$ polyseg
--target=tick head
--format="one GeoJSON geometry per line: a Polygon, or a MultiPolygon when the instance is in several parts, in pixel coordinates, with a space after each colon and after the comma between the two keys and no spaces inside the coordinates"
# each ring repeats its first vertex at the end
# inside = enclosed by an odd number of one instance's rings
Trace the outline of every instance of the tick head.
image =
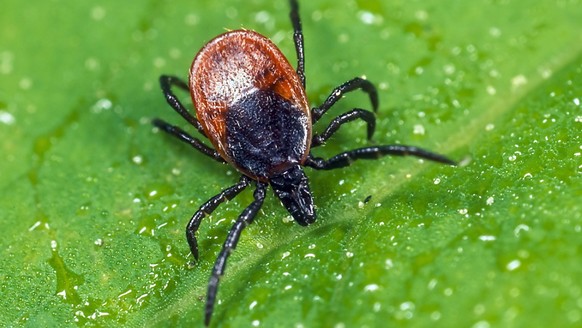
{"type": "Polygon", "coordinates": [[[314,222],[316,218],[312,197],[307,178],[300,165],[295,165],[283,172],[274,176],[270,179],[270,183],[276,195],[298,224],[305,226],[314,222]]]}

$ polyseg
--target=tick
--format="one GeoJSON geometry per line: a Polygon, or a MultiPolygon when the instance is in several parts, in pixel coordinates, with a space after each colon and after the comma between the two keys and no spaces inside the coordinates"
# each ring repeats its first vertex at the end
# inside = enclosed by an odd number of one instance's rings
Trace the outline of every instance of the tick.
{"type": "Polygon", "coordinates": [[[160,76],[161,88],[170,106],[211,142],[210,146],[176,126],[157,119],[152,120],[155,126],[186,143],[220,163],[228,163],[241,173],[239,181],[210,199],[195,212],[186,228],[186,238],[194,258],[198,261],[199,253],[195,234],[205,216],[209,215],[222,203],[233,198],[250,185],[255,185],[254,200],[239,216],[230,230],[216,260],[209,279],[205,309],[205,325],[209,324],[213,311],[220,279],[224,273],[228,257],[236,247],[243,229],[254,220],[263,203],[269,185],[280,201],[299,225],[307,226],[316,220],[313,198],[303,166],[318,170],[330,170],[345,167],[360,159],[375,159],[387,155],[405,156],[409,155],[451,165],[456,164],[446,157],[417,147],[404,145],[383,145],[360,148],[338,154],[328,159],[313,156],[312,150],[326,142],[343,124],[356,120],[363,120],[367,126],[367,138],[371,138],[375,129],[375,114],[368,110],[355,108],[333,119],[322,133],[314,134],[312,127],[344,94],[359,89],[368,95],[374,113],[378,106],[377,91],[373,84],[365,79],[356,77],[335,88],[321,106],[310,108],[305,92],[304,53],[304,42],[297,0],[290,0],[290,17],[294,31],[293,37],[297,56],[297,69],[293,67],[273,42],[256,32],[248,30],[235,30],[219,35],[205,45],[195,57],[189,72],[189,84],[174,76],[160,76]],[[173,86],[189,91],[195,108],[195,116],[188,112],[172,91],[173,86]]]}

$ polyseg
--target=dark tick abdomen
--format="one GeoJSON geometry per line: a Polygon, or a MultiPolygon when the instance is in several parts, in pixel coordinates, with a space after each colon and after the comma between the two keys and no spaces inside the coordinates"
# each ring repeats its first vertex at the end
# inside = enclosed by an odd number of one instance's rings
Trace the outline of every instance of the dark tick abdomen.
{"type": "Polygon", "coordinates": [[[306,150],[307,138],[307,132],[305,127],[307,118],[303,112],[286,99],[271,90],[257,90],[240,99],[229,108],[226,115],[226,143],[228,147],[227,152],[235,164],[243,170],[260,178],[267,178],[299,163],[306,150]]]}

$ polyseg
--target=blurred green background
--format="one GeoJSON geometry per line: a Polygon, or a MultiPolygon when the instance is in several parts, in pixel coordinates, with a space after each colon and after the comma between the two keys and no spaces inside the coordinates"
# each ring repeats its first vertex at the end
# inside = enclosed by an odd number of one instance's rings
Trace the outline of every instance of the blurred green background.
{"type": "MultiPolygon", "coordinates": [[[[582,326],[582,25],[581,0],[541,0],[344,1],[300,1],[306,52],[307,93],[313,105],[320,104],[335,86],[355,76],[365,76],[379,87],[380,101],[377,131],[371,143],[365,139],[365,125],[353,122],[313,154],[328,157],[345,150],[372,144],[405,143],[438,151],[462,162],[455,168],[408,158],[388,158],[358,163],[341,171],[319,172],[307,169],[319,214],[318,222],[306,228],[294,224],[271,193],[255,223],[245,230],[222,283],[213,319],[215,326],[352,327],[409,326],[513,327],[582,326]]],[[[237,181],[237,172],[152,129],[150,119],[158,117],[189,128],[165,103],[156,79],[163,73],[184,77],[198,48],[225,29],[251,28],[274,40],[294,65],[295,59],[287,1],[171,1],[151,0],[132,3],[108,0],[84,1],[2,1],[0,16],[0,174],[0,322],[5,326],[200,326],[209,271],[233,220],[253,198],[250,189],[218,209],[200,228],[201,260],[192,266],[183,230],[193,212],[207,199],[237,181]]],[[[320,132],[331,118],[354,107],[369,108],[367,97],[358,91],[344,98],[315,129],[320,132]]],[[[180,93],[189,105],[189,95],[180,93]]]]}

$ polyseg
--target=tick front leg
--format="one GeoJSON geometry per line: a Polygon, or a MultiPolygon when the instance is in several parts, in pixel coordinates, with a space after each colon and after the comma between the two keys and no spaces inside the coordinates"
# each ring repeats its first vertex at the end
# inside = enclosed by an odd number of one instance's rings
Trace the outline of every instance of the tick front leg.
{"type": "Polygon", "coordinates": [[[260,209],[263,203],[266,193],[266,189],[267,185],[262,183],[258,182],[257,187],[254,193],[254,200],[240,215],[230,230],[223,246],[215,262],[209,282],[208,287],[205,311],[205,325],[208,326],[212,315],[219,283],[220,279],[224,273],[227,261],[231,253],[236,247],[241,234],[245,227],[252,223],[257,213],[260,209]]]}
{"type": "Polygon", "coordinates": [[[189,88],[187,83],[177,77],[173,76],[162,75],[159,79],[161,88],[168,103],[171,107],[187,121],[191,124],[203,135],[207,137],[201,125],[198,120],[187,111],[178,98],[171,90],[172,86],[178,87],[188,92],[189,92],[189,88]]]}
{"type": "Polygon", "coordinates": [[[367,124],[367,138],[371,139],[375,129],[375,124],[376,120],[374,114],[369,111],[361,109],[352,109],[354,110],[345,113],[335,118],[326,129],[323,133],[314,135],[312,138],[312,142],[311,147],[316,147],[322,144],[334,134],[339,128],[339,127],[345,123],[353,121],[357,119],[363,119],[367,124]]]}
{"type": "Polygon", "coordinates": [[[225,163],[225,161],[216,150],[213,149],[206,145],[198,139],[191,136],[186,132],[180,128],[176,126],[170,124],[162,120],[158,119],[153,119],[152,124],[160,129],[197,149],[197,150],[221,163],[225,163]]]}
{"type": "Polygon", "coordinates": [[[199,256],[197,241],[195,235],[195,234],[199,227],[202,220],[206,215],[210,215],[219,205],[225,201],[233,198],[248,186],[251,180],[245,176],[241,176],[240,181],[235,185],[224,190],[220,193],[213,197],[200,207],[198,211],[193,215],[186,228],[186,237],[192,253],[195,259],[198,260],[199,256]]]}
{"type": "Polygon", "coordinates": [[[313,123],[317,122],[325,113],[328,109],[332,107],[338,100],[342,98],[344,94],[359,89],[367,93],[371,101],[374,112],[378,111],[377,110],[378,104],[378,100],[377,91],[374,85],[370,82],[368,80],[357,77],[346,82],[339,86],[335,88],[321,106],[312,109],[312,119],[313,123]]]}
{"type": "Polygon", "coordinates": [[[451,165],[456,165],[456,163],[443,155],[431,152],[417,147],[404,145],[384,145],[380,146],[361,148],[341,153],[327,160],[310,156],[306,160],[305,165],[317,169],[324,170],[328,170],[345,167],[350,165],[355,161],[361,159],[377,159],[386,155],[403,156],[413,156],[433,161],[451,165]]]}

